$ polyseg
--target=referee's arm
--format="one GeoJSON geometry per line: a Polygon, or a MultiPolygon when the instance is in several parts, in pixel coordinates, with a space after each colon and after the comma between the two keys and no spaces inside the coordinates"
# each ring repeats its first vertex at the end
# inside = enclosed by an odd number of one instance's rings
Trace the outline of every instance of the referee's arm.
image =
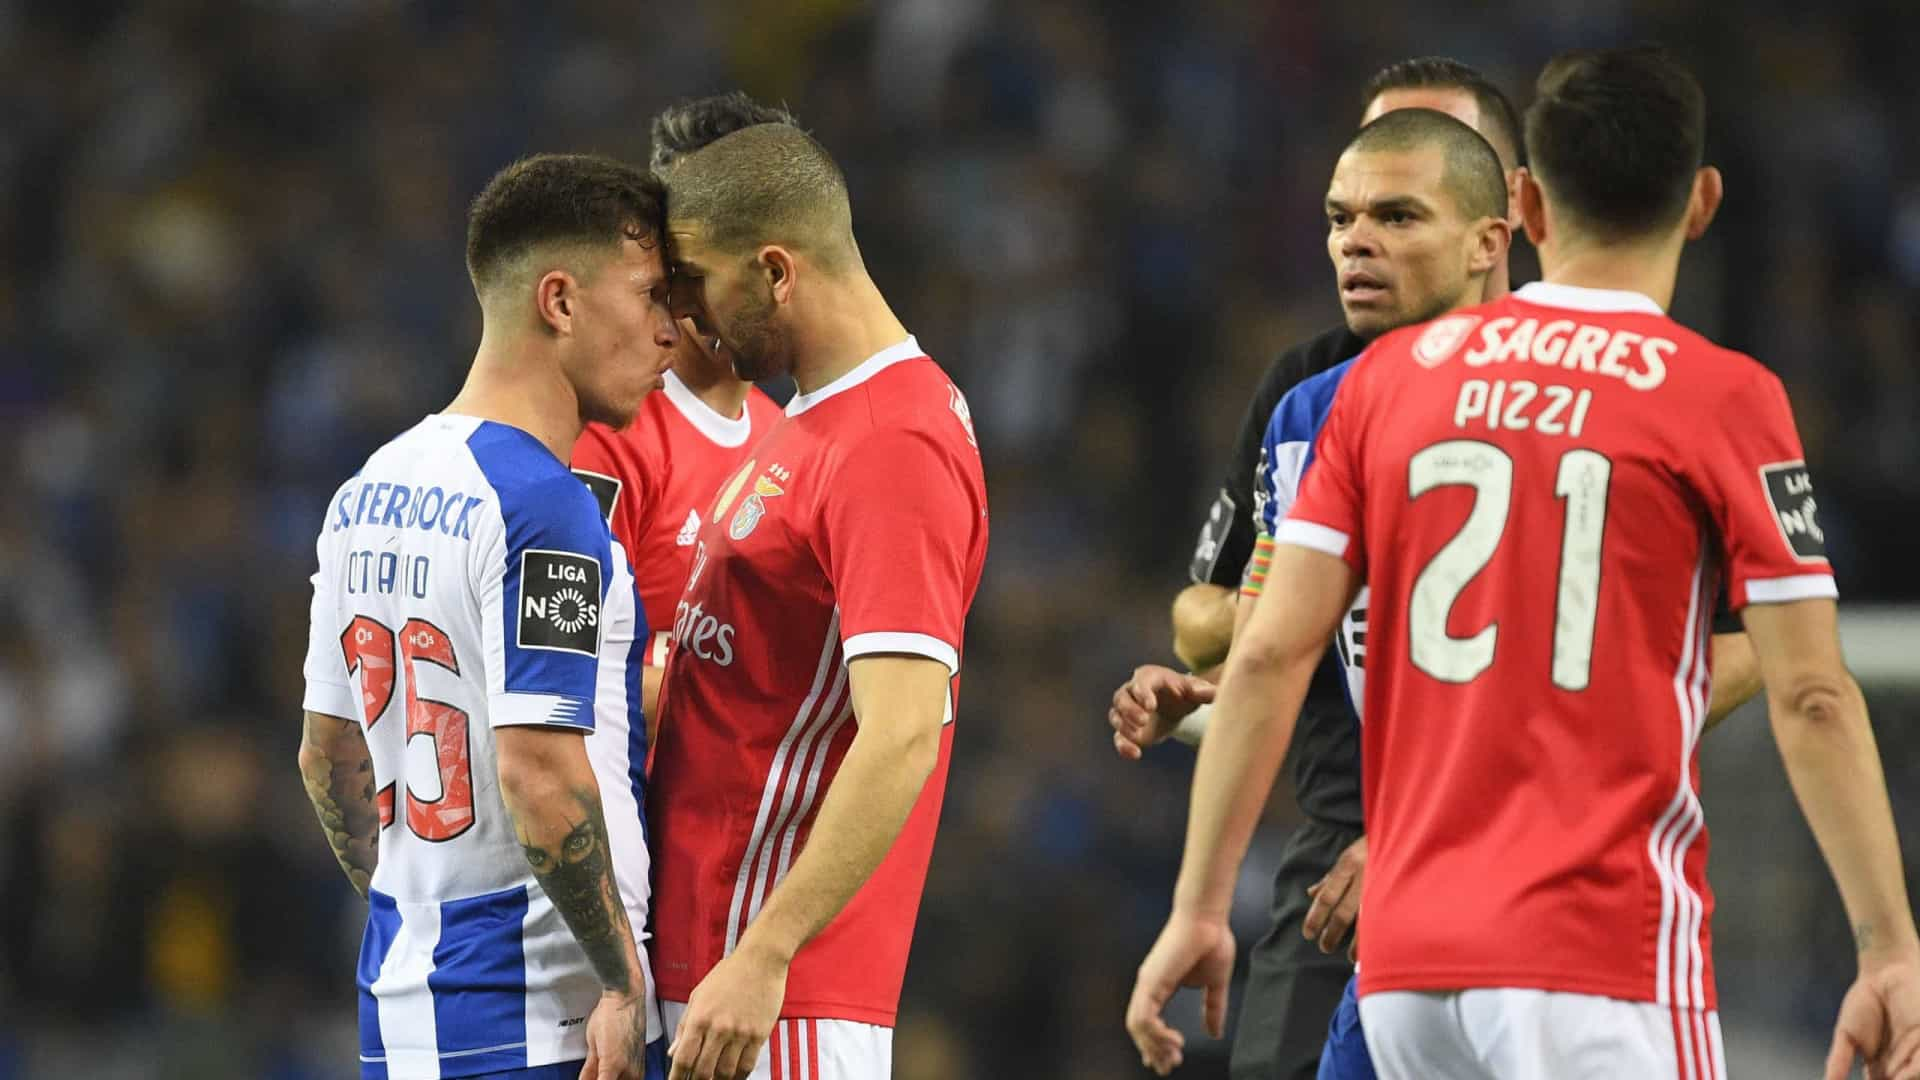
{"type": "Polygon", "coordinates": [[[1235,623],[1236,594],[1256,541],[1253,514],[1255,477],[1261,445],[1274,408],[1297,376],[1285,357],[1268,368],[1238,427],[1226,472],[1200,531],[1189,568],[1190,585],[1176,597],[1172,609],[1173,651],[1190,670],[1205,676],[1224,661],[1235,623]]]}

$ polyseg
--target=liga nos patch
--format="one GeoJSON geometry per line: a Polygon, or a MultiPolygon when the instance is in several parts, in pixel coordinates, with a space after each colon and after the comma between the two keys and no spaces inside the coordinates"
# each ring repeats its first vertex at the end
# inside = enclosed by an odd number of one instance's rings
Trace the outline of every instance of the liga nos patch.
{"type": "Polygon", "coordinates": [[[571,552],[531,549],[522,553],[520,606],[516,639],[520,648],[557,650],[597,656],[601,589],[601,566],[595,558],[571,552]]]}
{"type": "Polygon", "coordinates": [[[1824,533],[1817,520],[1817,508],[1809,472],[1803,461],[1790,461],[1763,466],[1760,471],[1770,506],[1784,540],[1800,562],[1825,560],[1824,533]]]}

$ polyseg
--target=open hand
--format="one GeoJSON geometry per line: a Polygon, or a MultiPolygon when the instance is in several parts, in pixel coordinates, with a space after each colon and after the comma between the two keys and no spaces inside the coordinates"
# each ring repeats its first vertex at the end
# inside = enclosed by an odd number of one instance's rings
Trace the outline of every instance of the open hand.
{"type": "Polygon", "coordinates": [[[1180,987],[1198,987],[1204,991],[1204,1024],[1214,1038],[1224,1037],[1229,985],[1236,949],[1234,938],[1224,921],[1205,921],[1175,912],[1140,967],[1126,1014],[1126,1027],[1141,1054],[1143,1064],[1164,1077],[1183,1061],[1184,1036],[1165,1022],[1161,1014],[1168,1000],[1180,987]]]}

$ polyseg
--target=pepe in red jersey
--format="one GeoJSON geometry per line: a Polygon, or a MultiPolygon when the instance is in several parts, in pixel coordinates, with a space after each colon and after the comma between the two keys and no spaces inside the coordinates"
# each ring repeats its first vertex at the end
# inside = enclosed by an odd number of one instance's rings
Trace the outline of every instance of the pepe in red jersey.
{"type": "Polygon", "coordinates": [[[964,395],[909,334],[866,272],[854,240],[846,181],[826,150],[795,126],[776,123],[747,126],[679,159],[667,172],[675,313],[721,342],[742,379],[791,374],[798,394],[702,511],[689,574],[675,614],[648,802],[657,837],[656,963],[676,1080],[834,1076],[861,1080],[890,1076],[892,1029],[948,770],[965,620],[984,566],[989,522],[979,451],[964,395]]]}
{"type": "Polygon", "coordinates": [[[1864,702],[1840,655],[1833,580],[1803,452],[1782,383],[1751,358],[1719,347],[1667,318],[1683,245],[1705,233],[1723,194],[1719,171],[1703,165],[1705,96],[1691,75],[1660,50],[1640,48],[1567,53],[1546,65],[1525,128],[1532,173],[1520,184],[1520,211],[1545,277],[1506,298],[1383,336],[1358,359],[1334,399],[1296,503],[1278,529],[1270,581],[1285,579],[1284,604],[1263,595],[1231,654],[1196,770],[1185,860],[1168,925],[1141,968],[1127,1020],[1145,1062],[1164,1074],[1179,1059],[1180,1037],[1158,1015],[1177,986],[1205,986],[1210,1010],[1222,1009],[1234,945],[1224,920],[1237,868],[1290,737],[1294,714],[1325,641],[1362,584],[1371,588],[1362,772],[1369,852],[1359,947],[1360,1013],[1381,1078],[1609,1075],[1703,1080],[1726,1075],[1712,976],[1706,840],[1695,757],[1707,710],[1711,600],[1722,586],[1752,639],[1782,756],[1857,933],[1859,978],[1842,1003],[1826,1075],[1837,1080],[1863,1055],[1874,1076],[1920,1076],[1920,954],[1885,785],[1864,702]]]}

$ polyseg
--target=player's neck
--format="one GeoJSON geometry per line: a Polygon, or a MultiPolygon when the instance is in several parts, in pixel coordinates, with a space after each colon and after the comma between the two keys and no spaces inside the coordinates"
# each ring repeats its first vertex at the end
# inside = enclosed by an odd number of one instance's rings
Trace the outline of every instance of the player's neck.
{"type": "Polygon", "coordinates": [[[1649,297],[1665,311],[1670,308],[1677,278],[1681,241],[1678,236],[1633,244],[1551,243],[1540,248],[1543,281],[1581,287],[1635,292],[1649,297]]]}
{"type": "Polygon", "coordinates": [[[906,339],[910,335],[864,270],[855,272],[817,297],[816,311],[797,325],[793,374],[798,393],[810,393],[845,375],[873,355],[906,339]]]}
{"type": "Polygon", "coordinates": [[[1489,272],[1484,289],[1483,302],[1489,302],[1503,298],[1511,292],[1509,264],[1504,257],[1489,272]]]}
{"type": "Polygon", "coordinates": [[[562,462],[567,462],[584,426],[580,419],[578,396],[556,364],[535,362],[535,357],[526,355],[527,345],[503,340],[483,331],[483,337],[462,390],[442,412],[497,422],[524,430],[541,442],[562,462]]]}
{"type": "Polygon", "coordinates": [[[700,401],[717,414],[728,419],[738,419],[742,414],[752,383],[738,378],[726,361],[708,356],[697,361],[687,359],[684,353],[676,357],[672,369],[673,373],[700,401]]]}

